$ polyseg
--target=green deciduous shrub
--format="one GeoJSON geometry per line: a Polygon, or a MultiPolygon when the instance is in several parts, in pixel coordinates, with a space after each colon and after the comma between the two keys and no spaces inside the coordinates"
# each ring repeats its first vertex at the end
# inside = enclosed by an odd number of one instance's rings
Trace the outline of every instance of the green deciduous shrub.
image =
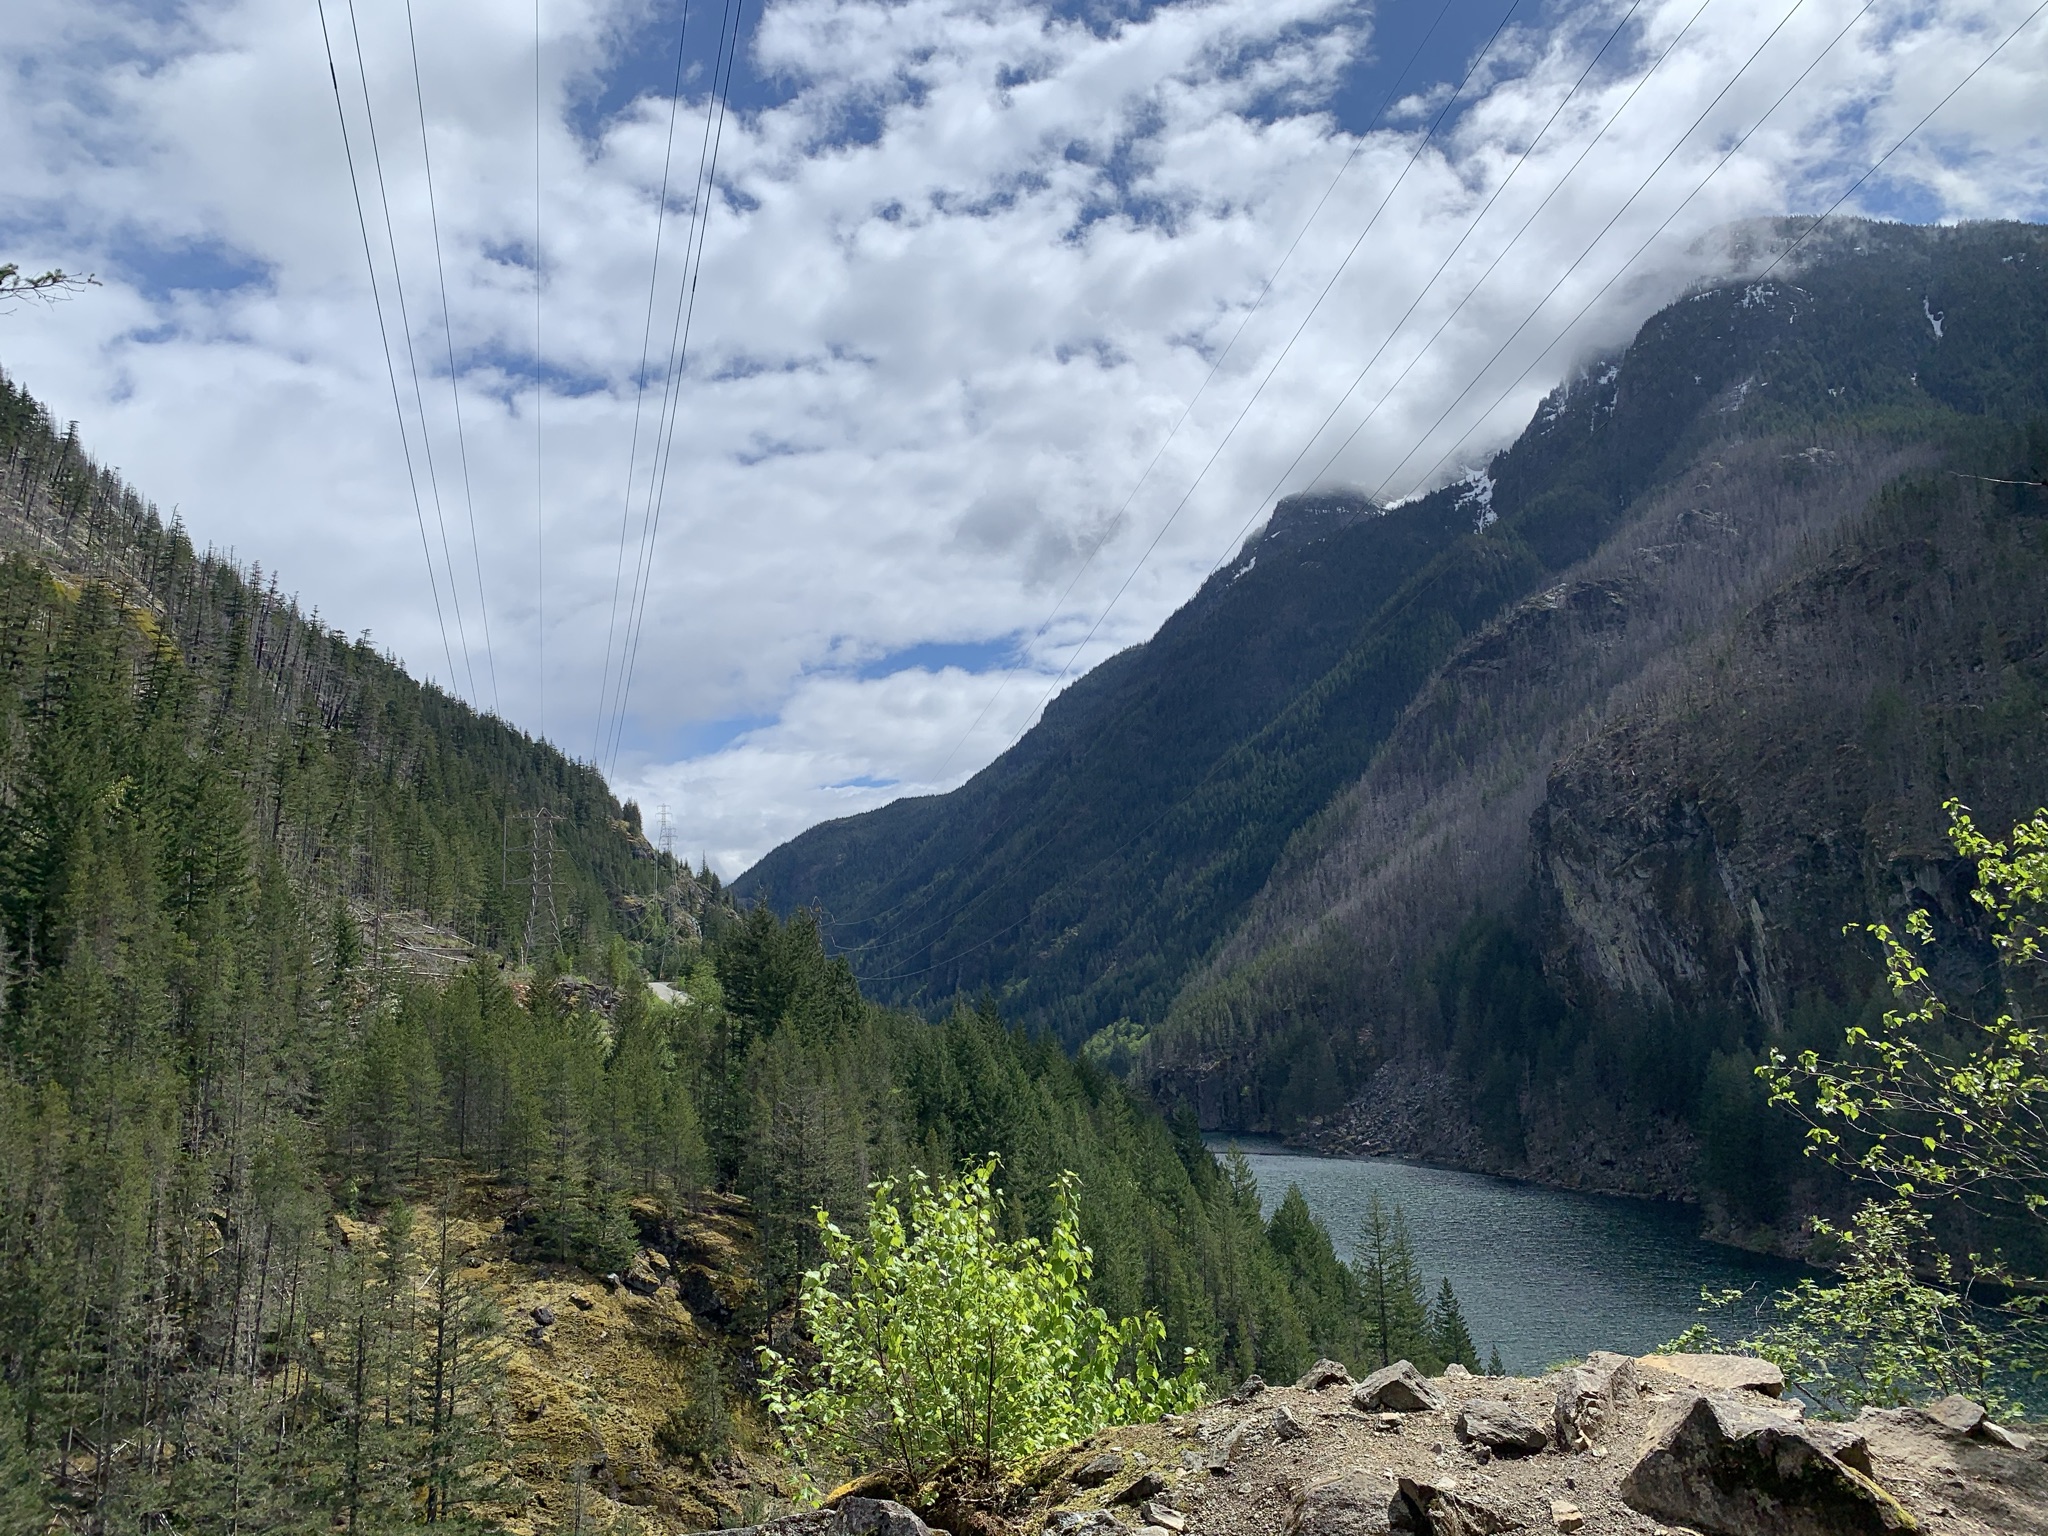
{"type": "Polygon", "coordinates": [[[1086,1298],[1093,1256],[1079,1237],[1077,1180],[1065,1174],[1054,1187],[1055,1217],[1047,1239],[1001,1237],[992,1159],[955,1177],[934,1179],[914,1170],[899,1189],[887,1180],[872,1187],[864,1234],[847,1234],[821,1210],[816,1221],[826,1260],[803,1276],[799,1308],[817,1359],[809,1368],[764,1348],[764,1399],[805,1467],[889,1462],[916,1483],[947,1462],[1002,1465],[1117,1422],[1131,1422],[1194,1406],[1202,1400],[1199,1363],[1189,1351],[1176,1375],[1161,1369],[1164,1327],[1153,1312],[1113,1322],[1086,1298]]]}
{"type": "MultiPolygon", "coordinates": [[[[1996,1411],[2016,1407],[2005,1390],[2048,1373],[2038,1260],[2048,1201],[2048,810],[2018,824],[2006,842],[1978,831],[1964,805],[1949,800],[1950,841],[1976,869],[1975,900],[1987,916],[1998,967],[1983,1008],[1944,999],[1923,956],[1936,940],[1926,912],[1909,914],[1902,934],[1881,923],[1868,928],[1883,954],[1895,1003],[1877,1026],[1850,1026],[1838,1057],[1776,1051],[1757,1070],[1774,1103],[1806,1119],[1808,1150],[1881,1194],[1864,1202],[1846,1231],[1815,1218],[1815,1234],[1841,1257],[1839,1278],[1830,1284],[1809,1280],[1771,1300],[1767,1323],[1738,1346],[1771,1359],[1823,1404],[1842,1409],[1901,1403],[1922,1396],[1965,1391],[1996,1411]],[[1994,1219],[2029,1245],[2017,1267],[1996,1254],[1952,1255],[1937,1240],[1934,1218],[1945,1212],[1994,1219]],[[2021,1292],[1994,1313],[1970,1297],[1979,1281],[2008,1287],[2018,1280],[2021,1292]]],[[[1677,1343],[1696,1346],[1712,1336],[1703,1324],[1677,1343]]],[[[1706,1298],[1723,1309],[1740,1293],[1706,1298]]]]}

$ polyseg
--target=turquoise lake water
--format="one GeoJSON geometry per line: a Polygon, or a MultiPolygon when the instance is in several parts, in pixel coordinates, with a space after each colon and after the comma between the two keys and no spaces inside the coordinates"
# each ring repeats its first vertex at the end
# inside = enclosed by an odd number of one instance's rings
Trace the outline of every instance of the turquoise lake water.
{"type": "MultiPolygon", "coordinates": [[[[1340,1258],[1350,1259],[1371,1195],[1403,1209],[1430,1295],[1448,1273],[1483,1362],[1495,1346],[1510,1372],[1531,1372],[1602,1349],[1641,1354],[1698,1322],[1701,1288],[1751,1287],[1759,1297],[1814,1272],[1790,1261],[1755,1255],[1702,1239],[1699,1210],[1678,1204],[1574,1193],[1387,1158],[1324,1158],[1286,1150],[1272,1140],[1236,1138],[1252,1167],[1268,1215],[1294,1183],[1331,1234],[1340,1258]]],[[[1233,1143],[1213,1137],[1209,1145],[1219,1153],[1233,1143]]]]}

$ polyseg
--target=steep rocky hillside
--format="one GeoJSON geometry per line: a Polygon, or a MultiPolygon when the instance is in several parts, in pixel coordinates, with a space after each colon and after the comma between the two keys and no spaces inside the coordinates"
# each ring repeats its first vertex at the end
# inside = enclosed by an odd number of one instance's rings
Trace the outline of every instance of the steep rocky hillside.
{"type": "MultiPolygon", "coordinates": [[[[1126,1038],[1158,1022],[1254,906],[1292,838],[1370,767],[1420,693],[1462,642],[1523,598],[1548,589],[1692,469],[1767,437],[1798,453],[1828,433],[1873,432],[1892,446],[1928,445],[1959,420],[2019,418],[2048,404],[2048,258],[2040,231],[2023,225],[1934,230],[1846,223],[1826,232],[1768,282],[1728,281],[1655,315],[1623,354],[1590,366],[1553,393],[1523,436],[1477,476],[1395,509],[1371,509],[1333,497],[1296,498],[1149,643],[1116,657],[1070,688],[1018,746],[952,795],[909,800],[814,829],[768,855],[737,888],[782,910],[815,905],[876,996],[929,1002],[988,987],[1022,1018],[1073,1043],[1115,1024],[1126,1038]]],[[[1783,245],[1782,230],[1749,231],[1751,271],[1783,245]]]]}

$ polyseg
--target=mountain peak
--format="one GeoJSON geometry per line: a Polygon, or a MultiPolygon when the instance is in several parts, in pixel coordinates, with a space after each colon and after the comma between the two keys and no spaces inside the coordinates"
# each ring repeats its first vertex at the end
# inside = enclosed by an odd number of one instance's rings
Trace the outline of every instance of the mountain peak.
{"type": "Polygon", "coordinates": [[[1383,513],[1384,507],[1362,492],[1344,489],[1319,489],[1287,496],[1278,501],[1263,528],[1249,539],[1243,554],[1311,542],[1383,513]]]}

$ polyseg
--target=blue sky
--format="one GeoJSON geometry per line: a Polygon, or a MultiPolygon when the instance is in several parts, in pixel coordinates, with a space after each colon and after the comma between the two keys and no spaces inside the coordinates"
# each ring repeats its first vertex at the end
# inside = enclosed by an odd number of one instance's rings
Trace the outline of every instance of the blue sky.
{"type": "MultiPolygon", "coordinates": [[[[1856,0],[1670,0],[1592,4],[1195,0],[1152,6],[964,0],[750,0],[722,127],[711,94],[723,0],[693,0],[682,98],[668,135],[679,3],[542,0],[542,335],[534,337],[534,46],[530,11],[482,0],[416,2],[419,94],[400,1],[325,0],[358,180],[352,189],[315,7],[296,0],[85,1],[17,17],[0,45],[0,123],[13,155],[0,206],[5,259],[99,273],[103,286],[71,302],[0,315],[0,361],[202,539],[260,562],[351,634],[367,628],[418,671],[605,766],[729,874],[809,822],[954,783],[1013,741],[1058,682],[1151,633],[1282,492],[1326,480],[1400,496],[1477,462],[1518,428],[1545,389],[1688,284],[1727,269],[1715,231],[1735,219],[1824,206],[2029,13],[2023,0],[1935,6],[1856,0]],[[668,367],[687,263],[702,238],[687,360],[668,367]],[[387,332],[381,340],[353,197],[362,192],[387,332]],[[715,192],[693,198],[706,131],[720,144],[715,192]]],[[[2018,38],[1848,205],[1913,218],[2042,216],[2048,24],[2018,38]]]]}

